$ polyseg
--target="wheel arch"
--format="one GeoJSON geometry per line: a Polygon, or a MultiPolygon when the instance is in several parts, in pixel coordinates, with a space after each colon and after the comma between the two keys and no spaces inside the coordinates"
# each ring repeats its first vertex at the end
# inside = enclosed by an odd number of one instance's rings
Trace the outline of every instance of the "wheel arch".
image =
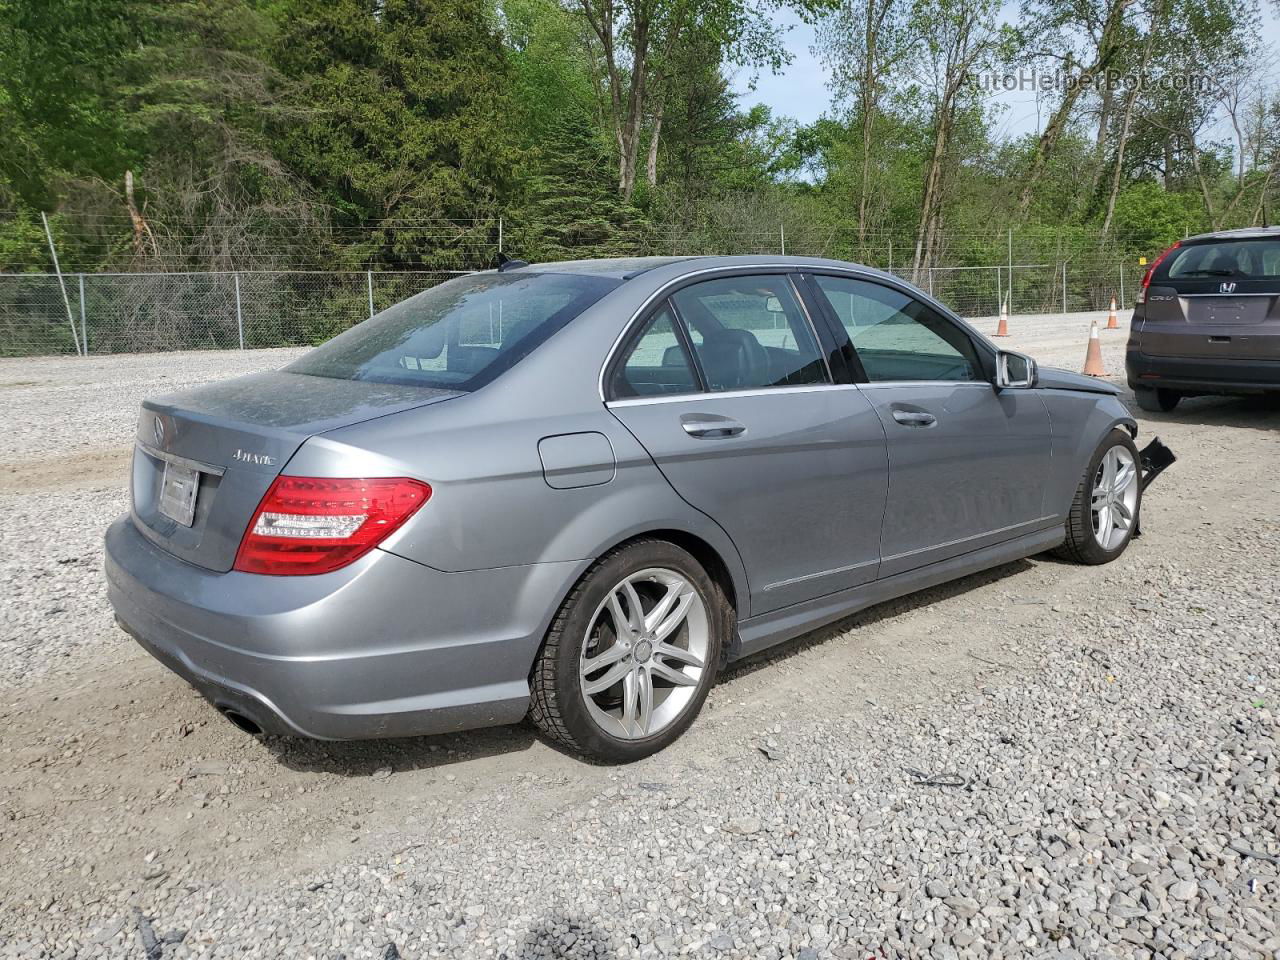
{"type": "Polygon", "coordinates": [[[1116,420],[1110,429],[1121,428],[1125,429],[1129,434],[1131,439],[1136,440],[1138,433],[1138,426],[1135,420],[1131,417],[1124,417],[1116,420]]]}
{"type": "Polygon", "coordinates": [[[706,539],[686,530],[670,527],[658,527],[629,534],[601,552],[601,556],[622,548],[631,543],[642,540],[661,540],[669,542],[690,553],[724,592],[737,617],[741,618],[744,613],[743,606],[749,597],[744,571],[731,567],[721,552],[706,539]]]}

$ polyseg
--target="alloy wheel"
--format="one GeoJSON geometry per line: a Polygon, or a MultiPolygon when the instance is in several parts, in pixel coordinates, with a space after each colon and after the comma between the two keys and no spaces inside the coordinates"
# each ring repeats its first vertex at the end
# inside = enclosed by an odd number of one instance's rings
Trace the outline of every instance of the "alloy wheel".
{"type": "Polygon", "coordinates": [[[652,736],[674,723],[692,702],[705,668],[711,633],[705,602],[693,584],[682,574],[667,568],[649,568],[627,576],[610,590],[592,616],[580,657],[581,691],[589,713],[602,730],[619,739],[634,740],[652,736]]]}
{"type": "Polygon", "coordinates": [[[1109,551],[1120,546],[1131,530],[1136,514],[1139,490],[1139,474],[1134,457],[1127,447],[1117,444],[1107,451],[1098,467],[1092,492],[1091,509],[1094,536],[1100,547],[1109,551]]]}

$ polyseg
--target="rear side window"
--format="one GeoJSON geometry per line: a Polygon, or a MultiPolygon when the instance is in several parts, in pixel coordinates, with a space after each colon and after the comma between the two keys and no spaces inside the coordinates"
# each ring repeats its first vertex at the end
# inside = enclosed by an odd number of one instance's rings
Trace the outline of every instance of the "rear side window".
{"type": "Polygon", "coordinates": [[[1241,280],[1280,280],[1280,239],[1259,239],[1218,242],[1196,243],[1175,250],[1161,265],[1153,280],[1180,280],[1199,281],[1226,278],[1241,280]]]}
{"type": "Polygon", "coordinates": [[[614,371],[611,393],[613,398],[622,398],[698,392],[699,389],[689,356],[676,330],[675,319],[669,305],[664,304],[647,322],[622,363],[614,371]]]}
{"type": "Polygon", "coordinates": [[[709,389],[715,391],[765,388],[828,382],[828,375],[812,330],[787,277],[778,275],[730,277],[705,281],[680,289],[671,298],[680,319],[686,324],[709,389]]]}
{"type": "Polygon", "coordinates": [[[286,367],[289,372],[333,378],[462,390],[476,389],[516,363],[555,332],[621,283],[616,279],[582,274],[510,272],[488,273],[453,279],[408,299],[357,325],[286,367]]]}
{"type": "Polygon", "coordinates": [[[847,333],[870,382],[909,381],[972,381],[984,379],[972,341],[964,331],[919,301],[895,289],[870,282],[851,278],[819,275],[814,280],[847,333]]]}

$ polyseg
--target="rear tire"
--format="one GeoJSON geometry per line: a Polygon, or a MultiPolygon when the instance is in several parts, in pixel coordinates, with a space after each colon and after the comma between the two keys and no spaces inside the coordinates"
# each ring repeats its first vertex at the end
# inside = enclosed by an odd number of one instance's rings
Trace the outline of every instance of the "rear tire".
{"type": "Polygon", "coordinates": [[[1066,538],[1062,546],[1053,551],[1055,555],[1073,562],[1089,565],[1105,564],[1119,557],[1127,547],[1139,525],[1141,504],[1141,459],[1135,444],[1127,431],[1117,428],[1106,437],[1092,456],[1076,491],[1065,528],[1066,538]]]}
{"type": "Polygon", "coordinates": [[[1134,389],[1135,399],[1140,409],[1150,412],[1171,412],[1178,404],[1182,396],[1175,391],[1164,388],[1154,388],[1140,387],[1134,389]]]}
{"type": "Polygon", "coordinates": [[[607,763],[628,763],[647,757],[671,744],[693,723],[713,685],[733,622],[732,609],[720,587],[688,552],[664,540],[631,541],[601,558],[583,576],[559,609],[532,669],[530,718],[547,736],[586,758],[607,763]]]}

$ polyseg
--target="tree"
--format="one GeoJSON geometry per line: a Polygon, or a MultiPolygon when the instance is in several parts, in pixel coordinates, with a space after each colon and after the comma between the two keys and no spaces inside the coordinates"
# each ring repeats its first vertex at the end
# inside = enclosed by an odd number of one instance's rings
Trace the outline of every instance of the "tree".
{"type": "MultiPolygon", "coordinates": [[[[565,0],[580,9],[589,27],[596,70],[595,79],[617,147],[618,192],[628,200],[635,189],[639,158],[647,128],[652,142],[660,134],[664,104],[663,94],[684,43],[693,42],[717,51],[716,61],[779,68],[788,58],[770,14],[781,7],[781,0],[716,0],[710,3],[697,0],[565,0]]],[[[803,10],[817,9],[822,0],[799,0],[803,10]]]]}
{"type": "Polygon", "coordinates": [[[953,135],[964,111],[973,107],[975,94],[970,78],[979,70],[993,66],[1011,39],[1011,33],[997,25],[999,0],[916,0],[912,15],[913,28],[923,39],[917,55],[927,106],[931,143],[925,165],[912,272],[917,276],[933,262],[941,242],[942,209],[946,172],[952,160],[953,135]]]}
{"type": "Polygon", "coordinates": [[[513,182],[523,154],[511,125],[510,66],[489,7],[480,0],[455,0],[445,8],[429,0],[290,0],[284,12],[291,26],[276,48],[276,58],[291,83],[289,106],[297,120],[281,125],[281,153],[331,209],[340,229],[357,231],[343,247],[350,262],[396,265],[475,266],[478,244],[488,239],[484,215],[496,213],[513,182]]]}
{"type": "Polygon", "coordinates": [[[851,104],[849,111],[859,135],[858,177],[856,186],[858,247],[860,258],[866,255],[869,212],[874,192],[873,169],[877,143],[883,142],[883,102],[889,91],[893,73],[918,45],[919,38],[914,29],[920,23],[911,19],[908,0],[847,0],[830,16],[825,18],[818,32],[818,49],[832,76],[831,85],[837,100],[851,104]]]}
{"type": "Polygon", "coordinates": [[[528,202],[520,209],[520,232],[525,241],[520,253],[544,260],[556,260],[627,255],[635,252],[642,244],[645,225],[642,215],[630,202],[619,196],[612,178],[609,145],[599,131],[591,115],[581,108],[559,115],[544,132],[542,147],[535,161],[537,172],[530,178],[528,202]]]}
{"type": "Polygon", "coordinates": [[[48,208],[68,177],[114,177],[129,157],[122,130],[126,112],[115,96],[121,58],[136,36],[133,0],[1,0],[0,13],[0,115],[6,135],[0,142],[0,176],[22,202],[48,208]]]}
{"type": "Polygon", "coordinates": [[[1018,211],[1021,218],[1026,216],[1048,164],[1071,119],[1082,96],[1097,83],[1108,83],[1108,75],[1129,43],[1133,43],[1133,32],[1126,29],[1126,16],[1138,0],[1022,0],[1022,23],[1035,25],[1027,33],[1024,44],[1034,51],[1033,62],[1054,64],[1065,81],[1060,98],[1031,154],[1018,196],[1018,211]]]}

